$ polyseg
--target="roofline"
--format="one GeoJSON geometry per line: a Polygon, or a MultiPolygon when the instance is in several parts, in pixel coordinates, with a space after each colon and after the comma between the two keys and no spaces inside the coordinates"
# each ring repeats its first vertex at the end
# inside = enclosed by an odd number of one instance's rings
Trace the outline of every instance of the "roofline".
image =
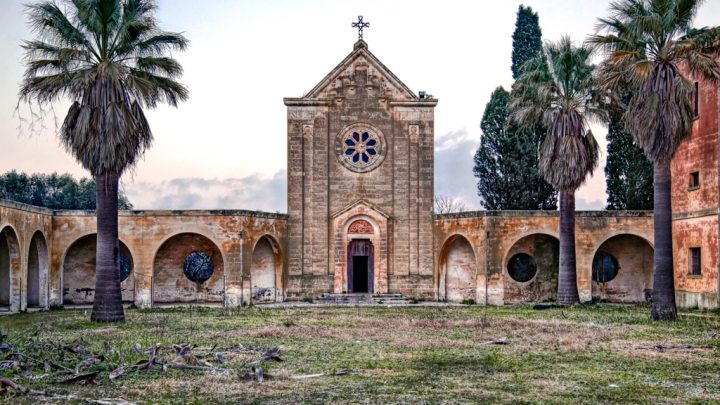
{"type": "Polygon", "coordinates": [[[353,51],[347,56],[337,65],[315,86],[302,99],[313,99],[312,95],[323,87],[327,83],[331,80],[341,66],[345,65],[360,54],[364,52],[368,57],[388,74],[390,78],[394,81],[410,95],[414,100],[419,100],[417,95],[406,85],[369,50],[366,42],[361,39],[354,44],[353,51]]]}

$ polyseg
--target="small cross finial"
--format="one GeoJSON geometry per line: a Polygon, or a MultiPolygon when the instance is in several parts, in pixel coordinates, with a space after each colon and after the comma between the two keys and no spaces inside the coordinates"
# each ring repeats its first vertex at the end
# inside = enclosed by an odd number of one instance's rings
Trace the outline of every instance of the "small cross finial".
{"type": "Polygon", "coordinates": [[[351,27],[356,28],[358,28],[358,39],[361,40],[363,39],[363,28],[367,28],[371,25],[370,24],[369,22],[363,22],[363,16],[359,14],[358,18],[358,22],[353,22],[351,23],[351,27]]]}

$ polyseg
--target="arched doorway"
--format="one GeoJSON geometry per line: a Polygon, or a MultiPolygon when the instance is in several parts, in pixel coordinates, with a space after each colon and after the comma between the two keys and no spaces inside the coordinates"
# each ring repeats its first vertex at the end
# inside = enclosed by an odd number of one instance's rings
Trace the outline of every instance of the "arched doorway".
{"type": "Polygon", "coordinates": [[[622,234],[611,237],[601,244],[594,255],[592,269],[592,297],[597,300],[624,303],[641,303],[649,300],[652,287],[653,249],[649,242],[639,236],[628,234],[622,234]]]}
{"type": "Polygon", "coordinates": [[[442,251],[441,264],[441,274],[439,298],[448,302],[462,302],[472,300],[476,300],[477,290],[477,265],[475,253],[469,241],[464,237],[459,235],[455,235],[447,240],[442,251]]]}
{"type": "Polygon", "coordinates": [[[47,303],[48,258],[49,254],[45,238],[41,232],[37,231],[32,237],[28,253],[27,295],[27,306],[31,308],[46,307],[47,303]]]}
{"type": "Polygon", "coordinates": [[[347,271],[348,293],[374,293],[374,248],[372,242],[368,239],[355,239],[350,241],[347,251],[347,271]]]}
{"type": "Polygon", "coordinates": [[[166,240],[158,250],[155,256],[153,269],[152,290],[153,305],[158,304],[188,303],[201,304],[224,304],[225,291],[224,274],[224,262],[221,252],[214,242],[202,235],[195,233],[182,233],[173,236],[166,240]]]}
{"type": "MultiPolygon", "coordinates": [[[[75,241],[66,252],[62,268],[63,303],[67,305],[90,305],[94,302],[97,238],[96,234],[91,234],[82,237],[75,241]]],[[[133,302],[134,298],[135,279],[133,268],[133,259],[129,249],[123,242],[119,240],[119,260],[122,302],[133,302]]]]}
{"type": "Polygon", "coordinates": [[[13,302],[13,296],[16,295],[14,290],[18,287],[14,286],[13,280],[19,278],[21,269],[20,256],[20,250],[17,235],[11,227],[7,226],[0,231],[0,310],[18,310],[18,301],[13,302]]]}
{"type": "Polygon", "coordinates": [[[559,267],[559,240],[552,236],[544,234],[533,234],[524,237],[515,242],[508,252],[504,261],[505,265],[503,271],[503,283],[504,287],[503,298],[505,304],[549,301],[556,299],[559,267]]]}
{"type": "Polygon", "coordinates": [[[281,275],[282,265],[282,257],[277,242],[269,236],[263,236],[257,242],[253,251],[252,260],[250,271],[251,291],[251,301],[255,303],[274,302],[282,300],[282,279],[281,275]]]}

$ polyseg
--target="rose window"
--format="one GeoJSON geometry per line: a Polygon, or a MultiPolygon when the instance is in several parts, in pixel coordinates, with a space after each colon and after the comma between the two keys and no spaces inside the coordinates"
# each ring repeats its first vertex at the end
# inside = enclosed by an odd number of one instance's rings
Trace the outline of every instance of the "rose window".
{"type": "Polygon", "coordinates": [[[383,148],[383,141],[379,134],[366,126],[354,125],[346,130],[341,139],[339,159],[345,166],[354,171],[360,172],[364,172],[372,170],[380,164],[383,158],[382,150],[383,148]]]}

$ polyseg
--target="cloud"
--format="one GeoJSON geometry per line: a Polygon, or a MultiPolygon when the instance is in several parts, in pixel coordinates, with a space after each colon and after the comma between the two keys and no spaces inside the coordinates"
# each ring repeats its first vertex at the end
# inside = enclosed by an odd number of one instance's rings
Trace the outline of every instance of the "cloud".
{"type": "Polygon", "coordinates": [[[216,179],[193,178],[176,178],[158,183],[146,182],[124,183],[124,190],[135,209],[243,209],[286,212],[286,182],[287,174],[285,170],[280,170],[270,177],[255,174],[241,178],[216,179]]]}
{"type": "Polygon", "coordinates": [[[439,136],[435,141],[435,195],[441,195],[455,199],[465,205],[466,209],[471,210],[481,209],[477,192],[476,180],[473,173],[474,155],[479,145],[479,139],[473,139],[468,133],[466,129],[462,129],[439,136]]]}

